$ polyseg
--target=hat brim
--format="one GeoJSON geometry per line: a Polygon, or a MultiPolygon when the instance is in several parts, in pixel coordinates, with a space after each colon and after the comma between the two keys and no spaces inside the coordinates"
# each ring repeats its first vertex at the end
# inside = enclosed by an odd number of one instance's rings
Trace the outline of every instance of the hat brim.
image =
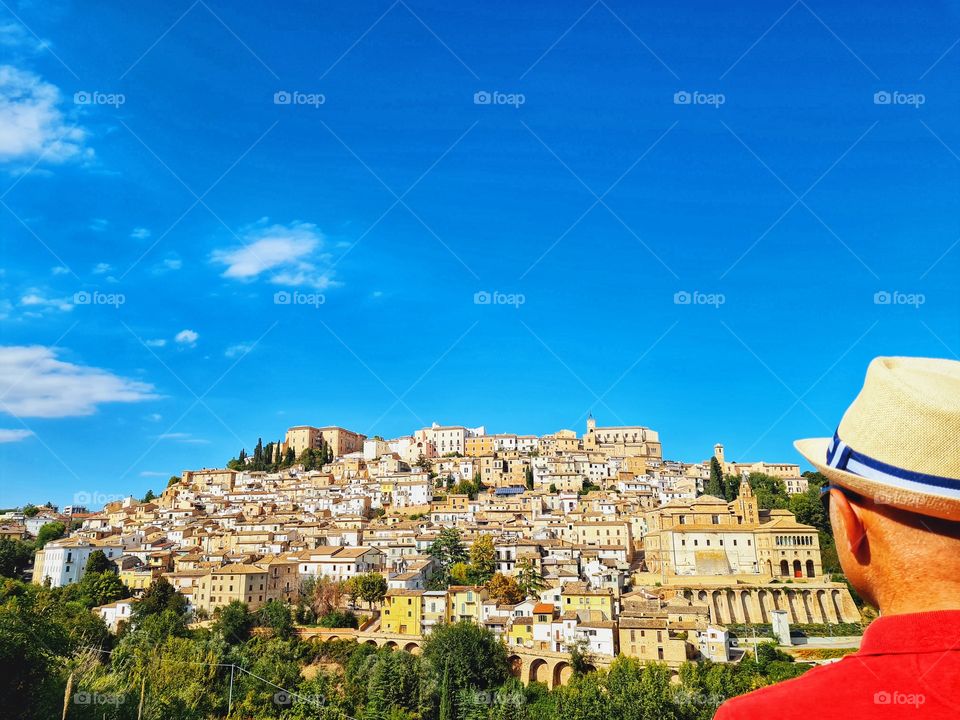
{"type": "Polygon", "coordinates": [[[794,446],[816,469],[836,485],[847,488],[880,504],[889,505],[910,512],[951,520],[960,520],[960,501],[937,495],[907,490],[842,470],[832,468],[826,465],[827,450],[832,442],[832,438],[809,438],[794,441],[794,446]]]}

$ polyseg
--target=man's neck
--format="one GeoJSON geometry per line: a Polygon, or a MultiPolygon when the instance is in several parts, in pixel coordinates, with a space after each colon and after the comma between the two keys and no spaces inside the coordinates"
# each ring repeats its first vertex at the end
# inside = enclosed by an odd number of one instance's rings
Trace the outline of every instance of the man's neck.
{"type": "Polygon", "coordinates": [[[938,583],[925,582],[911,583],[905,580],[878,598],[880,613],[885,616],[937,611],[944,610],[960,610],[960,584],[949,581],[938,583]]]}

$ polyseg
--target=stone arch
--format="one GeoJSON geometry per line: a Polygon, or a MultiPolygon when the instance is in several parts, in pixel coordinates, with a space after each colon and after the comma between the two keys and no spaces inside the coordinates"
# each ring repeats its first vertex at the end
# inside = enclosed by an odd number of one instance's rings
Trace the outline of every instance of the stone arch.
{"type": "Polygon", "coordinates": [[[805,590],[800,592],[802,604],[806,615],[806,623],[813,623],[814,621],[813,614],[810,605],[810,592],[805,590]]]}
{"type": "Polygon", "coordinates": [[[798,578],[803,576],[802,565],[800,559],[795,559],[793,562],[793,576],[798,578]]]}
{"type": "Polygon", "coordinates": [[[370,645],[374,647],[377,647],[377,643],[374,639],[369,639],[364,642],[365,645],[370,645]]]}
{"type": "Polygon", "coordinates": [[[743,615],[743,621],[748,624],[752,623],[753,621],[750,614],[749,603],[749,591],[742,591],[740,594],[740,598],[743,615]]]}
{"type": "Polygon", "coordinates": [[[523,659],[518,655],[515,654],[508,656],[507,660],[511,675],[518,678],[522,677],[523,659]]]}
{"type": "Polygon", "coordinates": [[[769,622],[767,605],[769,601],[769,595],[766,590],[760,589],[757,594],[757,600],[760,611],[760,619],[761,623],[767,623],[769,622]]]}
{"type": "Polygon", "coordinates": [[[816,605],[820,613],[823,622],[835,622],[831,617],[829,605],[827,601],[827,594],[825,590],[819,590],[815,593],[816,599],[816,605]]]}
{"type": "Polygon", "coordinates": [[[780,563],[780,575],[784,577],[789,576],[789,564],[787,560],[783,559],[780,563]]]}
{"type": "Polygon", "coordinates": [[[701,602],[707,602],[708,599],[707,592],[702,590],[698,592],[698,601],[701,602]]]}
{"type": "Polygon", "coordinates": [[[554,667],[552,675],[553,683],[551,687],[558,687],[564,684],[569,680],[573,673],[573,670],[569,663],[560,660],[554,667]]]}
{"type": "Polygon", "coordinates": [[[735,607],[735,595],[732,590],[728,589],[725,594],[727,607],[729,614],[730,622],[737,622],[736,612],[735,607]]]}
{"type": "Polygon", "coordinates": [[[540,682],[545,684],[549,684],[549,670],[547,661],[541,658],[537,658],[529,665],[528,680],[531,682],[540,682]]]}
{"type": "Polygon", "coordinates": [[[405,645],[403,649],[407,652],[416,655],[420,655],[420,645],[416,642],[410,642],[405,645]]]}
{"type": "Polygon", "coordinates": [[[392,640],[388,640],[390,641],[385,642],[382,647],[388,648],[394,650],[398,649],[398,643],[392,640]]]}
{"type": "Polygon", "coordinates": [[[843,615],[841,606],[840,601],[840,590],[831,590],[831,598],[832,604],[834,608],[838,622],[843,622],[843,615]]]}
{"type": "Polygon", "coordinates": [[[330,635],[323,639],[328,642],[339,640],[339,637],[335,635],[330,635]]]}
{"type": "Polygon", "coordinates": [[[806,575],[809,579],[815,577],[815,567],[814,563],[812,559],[808,559],[806,562],[806,575]]]}
{"type": "Polygon", "coordinates": [[[713,591],[711,594],[714,616],[714,622],[718,624],[724,622],[724,618],[722,616],[720,606],[720,591],[713,591]]]}

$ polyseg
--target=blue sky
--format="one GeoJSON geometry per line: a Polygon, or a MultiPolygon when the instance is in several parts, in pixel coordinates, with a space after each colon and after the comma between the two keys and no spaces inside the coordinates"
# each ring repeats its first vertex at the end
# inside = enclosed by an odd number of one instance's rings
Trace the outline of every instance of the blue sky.
{"type": "Polygon", "coordinates": [[[874,355],[954,356],[960,350],[959,213],[960,10],[955,3],[906,8],[892,3],[688,3],[559,2],[550,4],[397,2],[268,4],[201,0],[152,4],[11,3],[0,10],[0,317],[0,505],[142,494],[185,468],[215,465],[294,424],[339,424],[368,434],[401,435],[435,421],[538,434],[583,426],[590,410],[601,424],[644,424],[659,430],[667,457],[700,461],[722,440],[729,458],[797,461],[793,438],[831,433],[874,355]]]}

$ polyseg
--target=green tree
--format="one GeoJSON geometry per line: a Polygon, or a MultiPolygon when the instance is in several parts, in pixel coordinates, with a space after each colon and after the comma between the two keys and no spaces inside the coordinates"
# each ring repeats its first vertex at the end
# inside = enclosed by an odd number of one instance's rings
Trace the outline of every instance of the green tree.
{"type": "Polygon", "coordinates": [[[149,489],[141,501],[143,503],[148,503],[153,501],[157,497],[152,490],[153,489],[149,489]]]}
{"type": "Polygon", "coordinates": [[[176,617],[182,618],[185,614],[187,609],[187,601],[169,582],[166,578],[161,576],[152,582],[132,609],[133,621],[137,623],[150,616],[160,615],[169,611],[176,617]]]}
{"type": "Polygon", "coordinates": [[[37,515],[40,509],[36,505],[32,504],[28,504],[24,506],[22,511],[25,517],[31,518],[37,515]]]}
{"type": "Polygon", "coordinates": [[[257,613],[257,624],[271,629],[275,638],[290,639],[294,633],[294,626],[289,605],[278,600],[274,599],[267,602],[257,613]]]}
{"type": "Polygon", "coordinates": [[[55,521],[43,525],[38,531],[35,545],[38,550],[43,548],[48,542],[62,538],[65,535],[66,527],[63,522],[55,521]]]}
{"type": "Polygon", "coordinates": [[[431,545],[428,552],[438,565],[432,579],[437,588],[446,588],[450,583],[450,570],[454,564],[467,562],[468,555],[461,539],[460,532],[453,528],[444,528],[431,545]]]}
{"type": "Polygon", "coordinates": [[[763,473],[754,472],[749,474],[747,480],[756,496],[759,508],[764,509],[786,509],[790,503],[783,480],[763,473]]]}
{"type": "Polygon", "coordinates": [[[249,639],[251,631],[254,625],[254,618],[251,614],[246,604],[238,600],[233,600],[228,605],[218,608],[215,612],[216,620],[213,627],[224,639],[227,643],[232,644],[242,643],[249,639]]]}
{"type": "Polygon", "coordinates": [[[710,462],[710,477],[704,490],[704,494],[713,496],[722,499],[726,498],[724,483],[723,470],[717,458],[713,456],[710,462]]]}
{"type": "Polygon", "coordinates": [[[386,594],[388,588],[386,580],[382,574],[377,572],[369,572],[354,577],[351,582],[353,596],[362,600],[368,603],[368,607],[372,608],[374,603],[378,604],[382,602],[386,594]]]}
{"type": "Polygon", "coordinates": [[[455,698],[460,691],[469,689],[490,690],[497,688],[510,676],[505,646],[488,630],[471,622],[464,621],[453,624],[442,624],[434,628],[424,643],[421,656],[422,687],[427,696],[428,703],[436,711],[442,711],[447,706],[447,717],[458,718],[455,698]]]}
{"type": "Polygon", "coordinates": [[[21,577],[34,556],[34,547],[32,543],[17,539],[4,538],[0,540],[0,576],[15,578],[21,577]]]}
{"type": "Polygon", "coordinates": [[[475,540],[470,549],[470,568],[468,576],[473,583],[478,585],[485,584],[492,578],[496,570],[496,553],[493,542],[492,537],[488,535],[482,535],[475,540]]]}
{"type": "Polygon", "coordinates": [[[167,483],[168,488],[180,483],[182,479],[181,476],[171,475],[167,483]]]}
{"type": "Polygon", "coordinates": [[[125,586],[116,573],[111,570],[100,572],[87,572],[76,586],[80,602],[90,609],[129,597],[130,593],[129,588],[125,586]]]}
{"type": "Polygon", "coordinates": [[[85,573],[101,573],[114,570],[115,566],[106,556],[102,550],[95,550],[89,556],[85,566],[85,573]]]}
{"type": "Polygon", "coordinates": [[[548,587],[547,583],[540,570],[534,566],[530,560],[524,559],[517,565],[517,583],[525,598],[537,599],[540,592],[548,587]]]}
{"type": "Polygon", "coordinates": [[[534,477],[532,465],[527,464],[524,469],[525,486],[527,490],[534,490],[534,477]]]}

